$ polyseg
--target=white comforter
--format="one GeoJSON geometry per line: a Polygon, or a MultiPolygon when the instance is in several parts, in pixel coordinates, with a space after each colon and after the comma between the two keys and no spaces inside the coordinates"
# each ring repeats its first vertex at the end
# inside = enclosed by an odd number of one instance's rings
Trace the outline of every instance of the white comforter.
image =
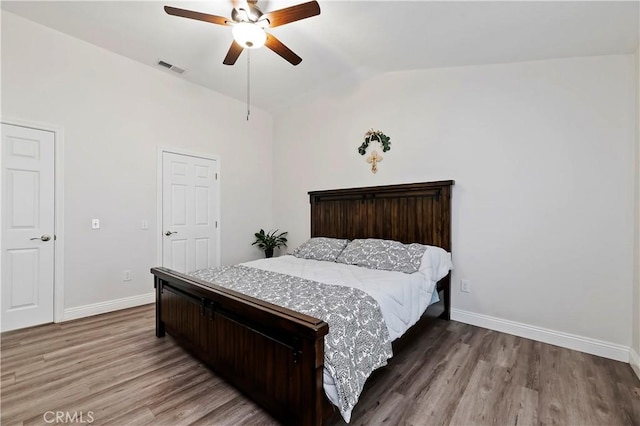
{"type": "MultiPolygon", "coordinates": [[[[400,272],[377,270],[339,263],[301,259],[290,255],[252,261],[241,264],[246,266],[290,275],[328,284],[348,286],[362,290],[374,298],[379,304],[392,341],[403,335],[411,325],[415,324],[430,304],[438,301],[437,295],[435,291],[435,281],[420,272],[412,274],[407,274],[400,272]]],[[[324,388],[328,398],[335,405],[338,398],[333,379],[325,368],[324,375],[324,388]]],[[[343,416],[346,422],[350,422],[350,412],[343,416]]]]}

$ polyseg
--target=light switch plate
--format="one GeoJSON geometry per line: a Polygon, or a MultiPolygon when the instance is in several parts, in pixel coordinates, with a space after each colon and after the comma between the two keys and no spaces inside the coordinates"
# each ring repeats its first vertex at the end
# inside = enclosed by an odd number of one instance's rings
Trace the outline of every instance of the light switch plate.
{"type": "Polygon", "coordinates": [[[99,229],[100,227],[100,220],[98,219],[92,219],[92,229],[99,229]]]}

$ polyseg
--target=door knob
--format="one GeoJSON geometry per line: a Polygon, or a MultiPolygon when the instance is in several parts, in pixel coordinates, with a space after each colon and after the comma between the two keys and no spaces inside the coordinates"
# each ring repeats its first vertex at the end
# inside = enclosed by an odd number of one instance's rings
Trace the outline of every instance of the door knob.
{"type": "Polygon", "coordinates": [[[177,233],[179,232],[166,231],[165,235],[168,236],[172,235],[173,234],[177,233]]]}
{"type": "Polygon", "coordinates": [[[45,241],[45,242],[50,240],[51,239],[50,235],[46,234],[44,234],[40,237],[36,237],[29,239],[32,240],[36,240],[40,239],[41,241],[45,241]]]}

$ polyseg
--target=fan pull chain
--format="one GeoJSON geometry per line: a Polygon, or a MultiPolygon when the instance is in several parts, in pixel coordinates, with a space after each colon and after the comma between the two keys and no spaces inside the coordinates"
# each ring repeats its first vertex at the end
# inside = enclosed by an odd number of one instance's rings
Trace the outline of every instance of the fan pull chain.
{"type": "Polygon", "coordinates": [[[249,121],[250,111],[250,55],[251,49],[247,49],[247,121],[249,121]]]}

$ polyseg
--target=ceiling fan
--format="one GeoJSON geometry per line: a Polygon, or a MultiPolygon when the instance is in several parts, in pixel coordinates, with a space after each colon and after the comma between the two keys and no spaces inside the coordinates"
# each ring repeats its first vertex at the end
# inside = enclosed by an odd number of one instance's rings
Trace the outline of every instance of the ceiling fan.
{"type": "Polygon", "coordinates": [[[267,28],[273,28],[321,14],[318,1],[312,1],[270,12],[263,13],[256,4],[258,0],[232,0],[234,6],[231,12],[231,19],[209,14],[167,6],[163,7],[167,14],[232,27],[232,32],[234,39],[223,62],[226,65],[233,65],[245,48],[253,49],[265,46],[279,55],[293,65],[298,65],[302,59],[270,33],[265,32],[267,28]]]}

